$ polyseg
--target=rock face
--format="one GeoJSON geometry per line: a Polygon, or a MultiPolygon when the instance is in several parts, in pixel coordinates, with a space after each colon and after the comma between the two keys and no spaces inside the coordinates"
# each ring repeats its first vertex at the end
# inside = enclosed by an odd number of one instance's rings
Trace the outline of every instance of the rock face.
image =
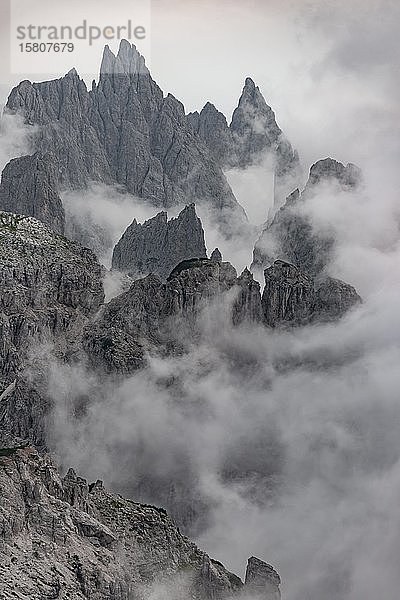
{"type": "Polygon", "coordinates": [[[338,319],[362,301],[355,289],[342,281],[330,278],[316,285],[314,279],[293,265],[279,260],[265,271],[265,287],[261,298],[259,284],[247,268],[239,277],[231,264],[208,259],[190,259],[182,262],[174,268],[165,283],[153,274],[135,281],[127,291],[108,303],[95,321],[86,327],[83,339],[84,347],[92,366],[108,373],[128,374],[145,365],[147,353],[165,354],[184,351],[186,339],[192,341],[200,336],[209,319],[216,318],[221,326],[224,320],[234,325],[262,323],[269,327],[291,327],[338,319]]]}
{"type": "Polygon", "coordinates": [[[141,55],[127,41],[122,41],[116,57],[106,45],[101,66],[99,82],[89,91],[74,69],[61,79],[40,83],[23,82],[13,89],[8,99],[7,110],[12,113],[21,113],[27,123],[40,125],[35,141],[37,151],[51,151],[59,163],[59,181],[62,189],[82,189],[90,181],[121,185],[129,192],[160,208],[166,208],[194,201],[207,204],[225,225],[246,221],[244,211],[237,202],[220,168],[209,151],[192,129],[187,120],[183,105],[169,93],[166,97],[152,78],[141,55]]]}
{"type": "Polygon", "coordinates": [[[259,272],[276,259],[281,259],[294,264],[314,277],[320,275],[326,267],[332,257],[335,241],[333,235],[323,234],[314,230],[311,220],[304,212],[304,205],[308,198],[318,195],[321,190],[321,185],[330,185],[333,190],[348,192],[354,191],[361,182],[361,172],[354,164],[345,165],[329,158],[317,162],[311,167],[308,181],[305,188],[301,194],[297,189],[289,195],[284,206],[277,212],[271,222],[269,222],[256,243],[253,254],[252,271],[259,272]]]}
{"type": "Polygon", "coordinates": [[[204,237],[204,233],[200,219],[197,217],[194,204],[191,204],[183,209],[177,218],[167,221],[167,212],[162,212],[141,225],[135,220],[126,230],[114,249],[112,263],[112,268],[122,271],[135,278],[153,273],[163,279],[167,277],[175,266],[183,260],[197,257],[202,258],[206,257],[206,251],[204,237]]]}
{"type": "Polygon", "coordinates": [[[265,270],[265,286],[262,298],[262,304],[265,321],[269,326],[274,327],[278,325],[299,325],[305,323],[308,319],[312,310],[313,297],[314,289],[312,280],[295,266],[283,261],[276,261],[273,265],[265,270]]]}
{"type": "Polygon", "coordinates": [[[246,268],[236,281],[239,287],[239,293],[235,300],[233,307],[233,324],[236,325],[247,322],[248,323],[261,323],[263,320],[263,314],[261,301],[260,284],[254,280],[253,276],[250,271],[246,268]]]}
{"type": "Polygon", "coordinates": [[[144,365],[146,353],[150,351],[165,352],[182,349],[182,339],[193,340],[196,335],[200,335],[206,317],[202,312],[208,310],[216,301],[221,303],[219,317],[238,325],[244,322],[253,323],[262,321],[260,286],[247,269],[238,279],[235,268],[229,263],[205,259],[195,259],[182,262],[173,270],[165,283],[155,276],[150,275],[133,283],[129,290],[109,302],[95,322],[85,329],[84,345],[93,366],[99,366],[107,372],[129,373],[144,365]],[[232,291],[232,295],[229,299],[223,296],[232,291]]]}
{"type": "Polygon", "coordinates": [[[219,249],[217,248],[215,248],[211,254],[210,259],[211,260],[215,262],[222,262],[222,255],[219,249]]]}
{"type": "Polygon", "coordinates": [[[32,156],[25,156],[11,160],[3,171],[0,187],[0,209],[9,212],[34,217],[46,224],[57,233],[64,234],[65,224],[65,217],[62,203],[57,191],[58,183],[58,172],[54,157],[49,154],[36,153],[32,156]]]}
{"type": "Polygon", "coordinates": [[[362,177],[361,170],[355,165],[349,162],[346,166],[339,162],[329,157],[319,161],[313,165],[310,170],[309,180],[307,185],[307,189],[325,181],[325,182],[330,180],[337,183],[342,187],[353,189],[361,183],[362,177]]]}
{"type": "Polygon", "coordinates": [[[347,312],[352,308],[361,302],[361,298],[357,293],[354,287],[340,280],[328,277],[325,281],[323,281],[316,291],[313,308],[315,315],[318,315],[319,320],[334,321],[341,318],[347,312]]]}
{"type": "Polygon", "coordinates": [[[262,298],[262,306],[265,323],[271,327],[286,327],[324,321],[335,320],[343,316],[346,312],[360,303],[361,299],[353,287],[339,280],[328,278],[317,287],[312,279],[294,265],[279,260],[265,270],[265,286],[262,298]]]}
{"type": "Polygon", "coordinates": [[[254,600],[281,600],[281,595],[279,587],[281,582],[280,576],[277,573],[272,566],[252,556],[248,561],[246,571],[245,582],[246,590],[254,600]]]}
{"type": "MultiPolygon", "coordinates": [[[[46,405],[37,389],[32,390],[27,382],[20,379],[20,375],[30,360],[30,352],[33,345],[56,343],[60,355],[72,349],[81,329],[88,319],[96,313],[104,299],[101,268],[92,252],[56,234],[43,224],[35,219],[9,213],[0,213],[0,329],[1,333],[0,356],[0,383],[4,391],[15,381],[15,388],[1,400],[0,407],[0,440],[6,435],[32,439],[38,444],[43,443],[44,414],[46,405]]],[[[36,374],[40,377],[41,369],[38,365],[36,374]]]]}
{"type": "Polygon", "coordinates": [[[207,103],[200,113],[192,113],[188,115],[189,122],[194,130],[204,141],[219,164],[224,168],[245,168],[261,162],[268,153],[274,164],[276,202],[279,203],[281,198],[285,198],[289,191],[298,184],[299,174],[299,161],[297,152],[293,150],[290,143],[286,138],[277,124],[273,110],[268,106],[259,89],[251,78],[247,78],[237,107],[234,112],[229,127],[224,116],[212,104],[207,103]]]}
{"type": "Polygon", "coordinates": [[[194,600],[233,598],[244,588],[241,580],[226,570],[221,563],[211,559],[194,544],[181,534],[164,510],[127,500],[106,490],[100,481],[89,485],[71,469],[64,478],[60,477],[56,466],[48,456],[39,456],[35,450],[28,447],[20,449],[0,448],[0,596],[6,600],[16,598],[38,600],[46,598],[69,597],[75,600],[91,598],[95,600],[146,600],[155,589],[162,589],[166,597],[184,600],[190,597],[194,600]]]}
{"type": "Polygon", "coordinates": [[[237,158],[235,155],[235,144],[232,132],[228,125],[225,115],[216,109],[212,103],[207,102],[200,113],[196,112],[190,113],[187,118],[192,128],[206,144],[213,156],[222,167],[226,167],[237,163],[237,158]]]}

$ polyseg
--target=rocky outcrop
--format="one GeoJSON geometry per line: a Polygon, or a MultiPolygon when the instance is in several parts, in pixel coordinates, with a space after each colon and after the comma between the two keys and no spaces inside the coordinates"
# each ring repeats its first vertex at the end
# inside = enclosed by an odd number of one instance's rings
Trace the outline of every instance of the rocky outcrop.
{"type": "Polygon", "coordinates": [[[102,269],[91,251],[56,234],[42,223],[32,218],[8,213],[0,213],[0,330],[1,334],[0,355],[0,384],[4,391],[0,405],[0,440],[14,435],[19,438],[32,440],[39,445],[43,444],[47,403],[41,395],[41,379],[43,375],[39,347],[55,344],[55,352],[61,357],[73,352],[82,327],[98,310],[104,299],[102,280],[102,269]],[[27,381],[21,377],[29,364],[35,364],[34,374],[30,373],[27,381]],[[15,385],[9,393],[5,393],[10,385],[15,385]],[[32,384],[32,378],[36,378],[36,385],[32,384]]]}
{"type": "Polygon", "coordinates": [[[59,181],[62,189],[82,189],[91,181],[121,185],[129,192],[162,209],[194,201],[206,204],[215,212],[215,216],[228,228],[246,220],[244,212],[237,202],[220,168],[205,145],[190,127],[182,104],[169,93],[166,97],[152,78],[141,56],[134,46],[123,40],[116,57],[106,45],[104,52],[99,81],[89,92],[84,82],[73,68],[64,78],[42,83],[23,82],[13,89],[8,99],[6,110],[12,113],[22,113],[26,123],[40,125],[35,141],[36,150],[53,153],[59,164],[59,181]]]}
{"type": "Polygon", "coordinates": [[[147,275],[152,273],[165,280],[174,267],[183,260],[197,257],[201,258],[206,257],[206,251],[204,237],[204,233],[200,219],[197,217],[194,204],[190,204],[183,209],[177,218],[167,221],[167,212],[161,212],[153,218],[141,224],[134,220],[124,233],[113,250],[112,267],[125,273],[134,278],[147,275]]]}
{"type": "Polygon", "coordinates": [[[222,564],[211,559],[193,543],[183,536],[164,510],[127,500],[106,490],[101,481],[89,485],[71,469],[63,479],[49,456],[40,456],[31,448],[0,448],[0,596],[6,600],[16,597],[31,600],[69,596],[74,599],[119,600],[148,598],[155,589],[163,589],[166,596],[184,600],[189,597],[195,600],[233,598],[244,589],[241,580],[224,568],[222,564]]]}
{"type": "Polygon", "coordinates": [[[2,174],[0,189],[0,210],[33,217],[45,223],[58,234],[63,234],[65,227],[65,215],[61,200],[58,194],[58,169],[54,158],[49,154],[36,153],[32,156],[24,156],[12,160],[6,166],[2,174]]]}
{"type": "Polygon", "coordinates": [[[316,291],[313,306],[314,315],[321,321],[334,321],[339,319],[355,306],[361,303],[361,299],[354,287],[340,280],[329,277],[319,285],[316,291]]]}
{"type": "Polygon", "coordinates": [[[279,575],[272,566],[262,561],[255,557],[250,557],[246,568],[245,583],[246,592],[250,594],[252,599],[257,600],[281,600],[280,586],[281,580],[279,575]]]}
{"type": "Polygon", "coordinates": [[[196,112],[190,113],[187,118],[192,128],[206,144],[213,156],[222,167],[226,167],[237,163],[235,144],[232,132],[229,127],[225,116],[211,103],[207,102],[200,113],[196,112]]]}
{"type": "Polygon", "coordinates": [[[244,87],[237,107],[233,113],[231,122],[228,127],[226,119],[211,103],[207,103],[200,113],[190,113],[187,118],[193,129],[204,141],[214,157],[223,168],[244,168],[263,162],[268,154],[272,164],[272,170],[275,175],[275,202],[280,205],[290,190],[298,184],[299,174],[299,157],[277,124],[273,110],[268,106],[259,89],[251,78],[246,78],[244,87]]]}
{"type": "Polygon", "coordinates": [[[263,314],[261,301],[260,284],[254,280],[253,276],[247,267],[237,279],[237,284],[239,288],[239,292],[236,297],[233,306],[233,324],[236,325],[247,322],[248,323],[261,323],[263,320],[263,314]]]}
{"type": "Polygon", "coordinates": [[[247,270],[238,278],[234,267],[229,263],[205,259],[194,259],[180,262],[164,283],[154,275],[150,275],[133,283],[129,290],[109,302],[94,323],[85,329],[84,346],[92,365],[99,367],[107,372],[129,373],[144,365],[147,352],[181,352],[186,341],[191,343],[204,327],[204,319],[199,318],[216,303],[221,302],[219,317],[222,321],[228,314],[228,319],[236,325],[244,322],[251,323],[258,322],[262,319],[260,287],[247,270]],[[231,297],[223,296],[229,292],[233,293],[231,297]]]}
{"type": "Polygon", "coordinates": [[[310,170],[309,179],[306,188],[308,190],[321,183],[326,182],[332,182],[339,185],[342,188],[353,189],[360,185],[362,178],[362,174],[360,169],[356,165],[349,163],[345,166],[340,162],[328,157],[328,158],[320,160],[313,164],[310,170]]]}
{"type": "Polygon", "coordinates": [[[307,322],[312,311],[314,288],[312,280],[295,266],[283,261],[277,260],[272,266],[265,270],[265,286],[262,298],[262,303],[264,318],[267,325],[274,327],[281,325],[290,326],[303,324],[307,322]]]}
{"type": "Polygon", "coordinates": [[[268,106],[259,89],[251,78],[246,78],[245,84],[238,105],[233,114],[230,127],[238,147],[237,153],[238,157],[237,162],[238,167],[246,167],[253,163],[255,158],[265,151],[272,151],[276,159],[276,175],[281,176],[287,174],[294,168],[298,167],[298,156],[292,149],[290,144],[283,135],[282,131],[277,124],[273,110],[268,106]]]}
{"type": "Polygon", "coordinates": [[[341,317],[348,311],[360,303],[361,299],[353,287],[339,280],[328,278],[316,287],[313,279],[293,265],[277,259],[274,264],[265,270],[265,286],[262,297],[262,306],[265,323],[271,327],[289,327],[303,325],[308,323],[335,320],[341,317]]]}
{"type": "Polygon", "coordinates": [[[13,377],[16,373],[15,365],[10,359],[10,353],[17,352],[20,357],[24,354],[23,349],[27,340],[34,338],[38,341],[49,335],[60,335],[72,330],[76,321],[82,324],[82,320],[91,316],[97,311],[104,299],[102,280],[102,269],[91,251],[61,236],[57,235],[42,223],[32,218],[8,213],[0,213],[0,288],[2,292],[0,301],[1,326],[3,331],[2,340],[2,353],[0,357],[0,373],[13,377]]]}
{"type": "Polygon", "coordinates": [[[352,192],[360,185],[362,179],[360,170],[353,164],[344,165],[337,161],[329,158],[317,162],[311,167],[308,181],[302,193],[297,189],[289,195],[284,206],[279,210],[265,228],[255,245],[253,256],[252,271],[259,273],[276,259],[281,259],[297,265],[301,269],[314,277],[320,275],[328,265],[333,255],[335,244],[334,234],[316,232],[310,217],[305,213],[305,205],[308,199],[322,193],[321,185],[329,185],[332,192],[352,192]]]}
{"type": "Polygon", "coordinates": [[[90,323],[85,329],[83,344],[92,366],[108,373],[128,374],[146,365],[148,354],[164,354],[182,352],[207,329],[208,320],[216,319],[221,326],[225,322],[235,325],[262,323],[270,327],[291,327],[338,319],[362,301],[353,287],[341,281],[329,278],[316,284],[312,278],[293,265],[279,260],[265,271],[265,287],[261,298],[259,284],[247,268],[238,278],[234,267],[229,263],[197,258],[183,261],[175,267],[164,283],[155,274],[135,281],[127,291],[111,301],[104,307],[94,323],[90,323]]]}
{"type": "Polygon", "coordinates": [[[222,255],[219,249],[220,248],[215,248],[211,254],[210,259],[211,260],[215,262],[222,262],[222,255]]]}

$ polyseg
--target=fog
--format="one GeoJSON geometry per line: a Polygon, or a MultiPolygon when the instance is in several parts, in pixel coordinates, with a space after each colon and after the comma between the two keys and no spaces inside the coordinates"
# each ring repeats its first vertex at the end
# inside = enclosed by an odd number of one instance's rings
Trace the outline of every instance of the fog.
{"type": "Polygon", "coordinates": [[[66,217],[66,231],[68,236],[88,246],[95,251],[101,263],[111,269],[112,250],[126,229],[136,217],[137,222],[143,222],[152,217],[159,211],[153,206],[127,193],[116,186],[108,186],[96,183],[92,183],[86,190],[66,191],[61,195],[66,217]]]}
{"type": "MultiPolygon", "coordinates": [[[[23,118],[17,115],[3,114],[0,123],[0,174],[8,162],[12,159],[30,153],[32,136],[35,134],[35,128],[24,124],[23,118]]],[[[2,112],[2,108],[0,108],[0,113],[2,112]]]]}
{"type": "MultiPolygon", "coordinates": [[[[225,48],[213,24],[207,41],[195,39],[195,58],[190,70],[184,43],[192,35],[198,9],[189,1],[177,36],[179,52],[169,44],[163,57],[156,49],[166,37],[156,38],[153,58],[156,79],[186,102],[186,109],[200,108],[209,99],[227,113],[234,107],[245,75],[252,74],[277,112],[277,121],[299,152],[306,171],[316,159],[329,156],[361,165],[365,181],[359,192],[345,193],[325,184],[302,208],[311,219],[316,232],[334,232],[336,248],[327,272],[354,285],[363,298],[363,304],[340,322],[277,333],[260,327],[233,329],[226,320],[231,296],[201,315],[202,335],[180,357],[149,357],[149,368],[123,380],[101,380],[83,364],[67,367],[49,357],[49,391],[55,403],[51,433],[51,445],[63,466],[72,466],[89,479],[103,478],[109,487],[144,500],[164,504],[178,516],[191,515],[184,525],[201,547],[241,576],[247,557],[254,554],[274,565],[283,578],[282,595],[289,600],[397,600],[400,583],[398,560],[400,549],[400,369],[400,304],[399,168],[398,3],[370,0],[362,2],[302,2],[266,3],[272,12],[263,11],[263,3],[251,2],[251,8],[230,2],[233,13],[224,39],[230,41],[225,48]],[[257,22],[254,43],[248,33],[242,38],[243,54],[233,43],[233,32],[244,15],[257,22]]],[[[206,211],[200,208],[209,252],[217,245],[238,270],[250,263],[253,244],[269,211],[268,173],[255,168],[227,175],[253,226],[241,240],[224,241],[206,211]]],[[[67,213],[105,225],[115,241],[134,216],[140,221],[151,216],[149,209],[124,196],[111,200],[116,192],[97,188],[89,192],[82,211],[81,196],[63,196],[67,213]]],[[[23,151],[25,137],[7,136],[0,151],[2,161],[23,151]]],[[[166,5],[160,1],[156,21],[165,15],[166,5]]],[[[101,259],[109,265],[111,241],[101,259]]],[[[115,294],[120,283],[113,281],[108,296],[115,294]]],[[[205,11],[200,22],[200,32],[205,26],[205,11]]]]}
{"type": "Polygon", "coordinates": [[[232,329],[227,318],[230,296],[200,315],[201,337],[192,345],[187,342],[185,355],[166,359],[151,357],[148,369],[121,381],[100,381],[83,366],[73,368],[52,364],[50,392],[56,402],[54,418],[54,447],[63,464],[72,465],[91,480],[101,476],[109,486],[124,493],[167,506],[179,519],[190,513],[185,526],[203,548],[241,575],[247,557],[254,554],[272,563],[282,575],[284,598],[319,600],[397,599],[400,577],[397,569],[400,426],[399,383],[400,333],[399,300],[400,293],[398,211],[388,171],[383,180],[366,177],[361,191],[348,194],[324,184],[304,209],[312,216],[316,230],[333,230],[337,241],[336,254],[327,271],[356,285],[365,302],[339,323],[308,327],[287,332],[274,332],[261,327],[232,329]],[[78,421],[75,408],[86,399],[78,421]],[[381,189],[378,208],[376,190],[381,189]]]}

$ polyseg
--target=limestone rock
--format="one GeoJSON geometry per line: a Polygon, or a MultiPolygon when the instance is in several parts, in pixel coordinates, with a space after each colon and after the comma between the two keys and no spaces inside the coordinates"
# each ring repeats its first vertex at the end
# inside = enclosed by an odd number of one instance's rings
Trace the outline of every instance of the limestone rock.
{"type": "Polygon", "coordinates": [[[308,197],[320,194],[320,185],[329,184],[337,187],[338,191],[352,192],[361,184],[362,178],[360,169],[351,163],[345,166],[341,163],[329,158],[317,162],[311,167],[308,181],[302,193],[297,189],[289,195],[284,206],[278,210],[271,221],[267,225],[255,245],[251,270],[258,273],[264,268],[275,260],[280,259],[294,264],[314,277],[320,275],[328,265],[334,251],[335,243],[333,235],[316,232],[309,217],[301,210],[308,197]]]}
{"type": "Polygon", "coordinates": [[[222,167],[237,163],[237,157],[234,156],[235,150],[235,144],[232,132],[229,127],[225,116],[211,103],[207,102],[200,113],[196,112],[189,114],[187,118],[192,128],[197,134],[206,144],[213,156],[222,167]]]}
{"type": "Polygon", "coordinates": [[[268,154],[274,166],[276,203],[280,204],[290,190],[298,184],[299,174],[299,157],[277,124],[273,110],[268,106],[259,89],[252,79],[247,77],[236,109],[233,113],[231,122],[228,127],[226,119],[211,103],[207,103],[200,113],[192,113],[188,115],[188,119],[193,129],[204,141],[218,163],[225,168],[238,168],[243,169],[262,162],[268,154]]]}
{"type": "Polygon", "coordinates": [[[354,287],[340,280],[329,277],[323,281],[316,291],[313,308],[314,312],[319,320],[338,320],[348,311],[362,302],[361,298],[358,294],[354,287]]]}
{"type": "Polygon", "coordinates": [[[62,334],[72,329],[76,320],[80,323],[97,311],[105,298],[102,283],[102,269],[93,253],[80,245],[56,234],[42,223],[33,218],[9,213],[0,213],[0,288],[2,292],[0,300],[0,321],[3,332],[0,356],[0,374],[15,375],[15,371],[9,359],[15,348],[21,358],[25,344],[31,338],[35,338],[37,342],[49,336],[62,334]]]}
{"type": "Polygon", "coordinates": [[[5,390],[13,382],[13,389],[2,397],[0,405],[0,439],[28,439],[40,446],[44,445],[48,402],[41,394],[43,369],[41,363],[39,348],[55,344],[55,351],[61,356],[72,353],[83,326],[98,310],[104,299],[102,280],[102,269],[91,251],[56,234],[36,219],[10,213],[0,213],[0,330],[1,334],[0,353],[0,389],[5,390]],[[26,382],[21,376],[29,365],[37,363],[26,382]],[[36,352],[31,356],[32,347],[36,352]],[[31,382],[36,377],[36,383],[31,382]]]}
{"type": "Polygon", "coordinates": [[[222,255],[219,249],[217,248],[215,248],[212,253],[209,259],[215,262],[222,262],[222,255]]]}
{"type": "Polygon", "coordinates": [[[107,491],[100,482],[90,485],[71,470],[62,479],[50,456],[41,456],[31,448],[0,448],[0,596],[6,600],[16,597],[37,600],[45,598],[70,597],[77,600],[91,598],[98,600],[125,600],[132,598],[143,600],[151,595],[152,589],[163,588],[167,597],[183,600],[190,597],[194,600],[218,600],[234,596],[244,588],[241,580],[226,570],[221,563],[212,560],[193,543],[182,535],[163,509],[137,503],[107,491]]]}
{"type": "Polygon", "coordinates": [[[0,189],[0,210],[34,217],[46,224],[57,233],[63,234],[65,226],[65,217],[62,203],[57,191],[58,187],[58,172],[54,157],[49,154],[36,153],[32,156],[24,156],[12,160],[6,166],[2,174],[0,189]]]}
{"type": "Polygon", "coordinates": [[[255,557],[249,558],[246,570],[245,583],[244,589],[245,593],[249,593],[254,600],[280,600],[281,596],[279,587],[281,582],[280,575],[276,572],[272,566],[255,557]]]}
{"type": "Polygon", "coordinates": [[[83,342],[91,364],[107,372],[129,373],[145,365],[147,352],[160,353],[182,351],[182,340],[193,340],[196,335],[200,335],[204,324],[201,318],[203,312],[211,308],[214,302],[221,302],[221,312],[228,311],[227,318],[237,325],[243,322],[253,323],[262,320],[260,287],[249,271],[245,271],[239,278],[233,266],[229,263],[198,258],[181,262],[175,267],[165,283],[154,275],[135,281],[127,291],[108,303],[95,321],[86,327],[83,342]],[[231,301],[223,295],[233,293],[231,301]]]}
{"type": "Polygon", "coordinates": [[[274,327],[281,325],[289,326],[302,324],[307,321],[312,310],[314,289],[312,280],[295,266],[283,261],[278,260],[270,267],[265,270],[265,286],[262,297],[262,303],[265,321],[267,325],[274,327]]]}
{"type": "Polygon", "coordinates": [[[328,157],[328,158],[320,160],[313,164],[310,171],[307,189],[324,181],[333,181],[347,188],[355,188],[360,185],[362,178],[361,170],[356,165],[349,163],[345,166],[340,162],[328,157]]]}
{"type": "Polygon", "coordinates": [[[23,82],[13,89],[8,99],[6,111],[23,115],[26,122],[40,126],[35,139],[36,150],[53,153],[59,164],[59,182],[62,189],[82,189],[91,181],[122,186],[129,192],[160,208],[166,208],[195,201],[206,204],[228,229],[246,221],[245,213],[236,200],[220,167],[204,144],[193,131],[186,117],[183,105],[169,93],[166,97],[152,78],[135,46],[122,40],[117,56],[105,47],[99,81],[89,91],[74,69],[61,79],[40,83],[23,82]]]}
{"type": "Polygon", "coordinates": [[[265,270],[265,286],[262,298],[262,305],[265,323],[271,327],[283,327],[303,325],[310,323],[337,320],[343,316],[350,310],[361,303],[361,299],[354,288],[350,285],[337,279],[328,278],[316,285],[314,280],[295,266],[277,259],[274,264],[265,270]]]}
{"type": "Polygon", "coordinates": [[[195,257],[206,257],[206,251],[204,239],[204,232],[199,218],[197,217],[194,204],[190,204],[183,209],[177,218],[167,221],[167,212],[162,212],[141,225],[135,220],[126,230],[114,249],[112,264],[113,268],[124,272],[133,277],[145,276],[151,273],[158,275],[162,280],[166,278],[174,267],[183,260],[195,257]]]}
{"type": "Polygon", "coordinates": [[[260,288],[260,284],[254,280],[253,276],[250,271],[246,268],[238,278],[237,282],[239,289],[239,293],[235,299],[233,307],[233,323],[237,325],[244,322],[251,323],[258,323],[263,321],[263,315],[260,288]]]}

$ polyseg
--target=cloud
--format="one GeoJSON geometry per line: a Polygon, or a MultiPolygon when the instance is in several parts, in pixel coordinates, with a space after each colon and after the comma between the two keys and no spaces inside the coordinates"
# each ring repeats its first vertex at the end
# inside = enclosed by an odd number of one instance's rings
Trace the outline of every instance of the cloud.
{"type": "Polygon", "coordinates": [[[17,115],[3,114],[0,123],[0,174],[6,165],[12,159],[27,154],[31,154],[31,139],[36,130],[34,127],[25,125],[21,116],[17,115]]]}
{"type": "MultiPolygon", "coordinates": [[[[399,582],[395,561],[396,539],[389,524],[398,522],[397,506],[400,410],[398,403],[400,346],[399,289],[386,269],[387,277],[372,284],[364,304],[340,323],[280,333],[257,327],[250,330],[215,327],[212,314],[199,342],[183,356],[152,360],[149,368],[121,382],[100,382],[81,367],[54,367],[51,390],[57,404],[54,419],[56,449],[66,465],[72,464],[92,479],[103,477],[110,486],[137,498],[167,505],[179,518],[197,511],[197,521],[185,523],[205,549],[239,573],[248,555],[256,554],[274,564],[283,576],[285,596],[296,599],[358,600],[365,591],[365,577],[377,592],[381,584],[384,598],[395,599],[399,582]],[[372,571],[385,573],[384,583],[371,575],[372,571]],[[77,404],[82,403],[78,422],[75,417],[77,404]]],[[[379,249],[380,261],[387,265],[394,261],[393,250],[379,249]]]]}
{"type": "MultiPolygon", "coordinates": [[[[226,14],[205,12],[200,23],[193,3],[186,3],[185,22],[199,24],[199,32],[211,29],[209,36],[193,39],[196,55],[180,52],[165,42],[178,27],[167,29],[155,42],[155,70],[173,78],[172,90],[190,104],[200,106],[214,96],[227,113],[234,104],[244,75],[252,74],[278,113],[278,121],[307,165],[327,155],[361,164],[365,178],[364,191],[345,195],[326,187],[304,207],[317,230],[333,229],[338,242],[330,272],[357,286],[365,303],[341,322],[281,333],[255,327],[250,330],[216,326],[205,327],[201,339],[182,356],[151,360],[149,368],[122,381],[101,381],[83,365],[67,366],[50,361],[50,391],[55,403],[52,434],[54,448],[65,465],[72,465],[91,480],[101,476],[113,488],[138,498],[165,504],[180,517],[205,549],[239,573],[251,553],[271,562],[282,575],[284,596],[293,600],[397,600],[400,581],[397,558],[399,551],[399,465],[400,407],[399,403],[400,313],[398,207],[399,161],[398,54],[394,44],[398,9],[397,2],[286,2],[280,10],[275,2],[265,3],[272,12],[254,12],[250,20],[247,6],[232,3],[231,28],[224,27],[226,14]],[[239,37],[236,23],[254,23],[254,14],[261,18],[239,37]],[[237,68],[233,75],[225,75],[233,62],[237,68]]],[[[63,198],[69,215],[95,220],[106,230],[109,242],[103,260],[109,260],[111,245],[133,218],[148,219],[147,207],[105,188],[63,198]]],[[[209,216],[202,209],[208,250],[217,245],[239,270],[250,262],[255,233],[250,227],[244,237],[228,241],[221,239],[209,216]]],[[[264,210],[264,198],[257,200],[265,174],[249,170],[232,184],[257,222],[264,210]]],[[[177,37],[183,49],[194,28],[180,26],[177,37]]],[[[169,24],[177,17],[169,6],[170,18],[161,22],[169,24]]]]}
{"type": "Polygon", "coordinates": [[[67,233],[71,238],[79,241],[96,252],[100,261],[110,268],[113,248],[135,217],[138,222],[142,222],[156,215],[160,210],[142,200],[125,193],[117,187],[93,183],[87,190],[62,192],[62,200],[66,215],[66,225],[67,233]]]}
{"type": "MultiPolygon", "coordinates": [[[[330,272],[358,286],[365,303],[338,324],[328,324],[279,333],[259,327],[232,329],[215,307],[201,317],[202,335],[193,346],[184,339],[187,352],[179,357],[151,358],[149,368],[123,380],[100,380],[83,365],[67,366],[51,362],[50,392],[55,402],[52,431],[54,448],[65,465],[72,465],[92,480],[101,477],[114,489],[135,498],[167,506],[206,550],[240,574],[248,556],[257,555],[273,564],[283,576],[283,595],[295,600],[358,600],[379,597],[395,600],[400,583],[396,560],[399,541],[395,531],[398,517],[400,407],[398,403],[400,344],[400,278],[397,274],[400,255],[398,224],[397,179],[388,147],[364,173],[364,188],[351,194],[323,185],[316,196],[306,201],[305,210],[318,231],[333,230],[338,243],[330,272]]],[[[252,233],[223,247],[225,259],[233,258],[236,265],[248,264],[252,246],[252,233]]],[[[114,204],[104,193],[89,201],[91,215],[103,215],[106,222],[114,204]]],[[[221,242],[206,211],[201,215],[205,224],[208,251],[221,242]]],[[[128,212],[124,201],[112,228],[122,227],[128,212]]]]}

